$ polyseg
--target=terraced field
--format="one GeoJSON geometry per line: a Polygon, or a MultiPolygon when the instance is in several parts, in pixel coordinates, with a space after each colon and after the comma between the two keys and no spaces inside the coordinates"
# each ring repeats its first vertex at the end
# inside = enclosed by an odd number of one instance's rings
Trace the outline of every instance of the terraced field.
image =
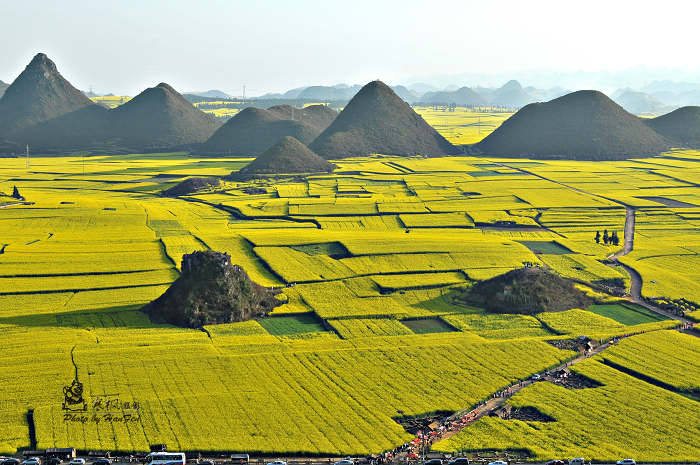
{"type": "Polygon", "coordinates": [[[647,198],[661,196],[699,206],[700,154],[685,151],[650,159],[619,162],[514,161],[456,157],[439,159],[382,157],[344,159],[333,175],[223,183],[222,189],[179,198],[160,197],[159,192],[188,176],[222,176],[247,164],[251,159],[209,159],[180,154],[34,158],[28,170],[23,159],[3,159],[0,192],[10,193],[15,185],[30,204],[0,208],[0,392],[0,454],[30,446],[28,412],[32,411],[38,447],[69,446],[90,449],[147,450],[149,444],[166,443],[173,449],[312,454],[366,454],[391,449],[411,438],[393,418],[469,408],[514,382],[561,363],[576,354],[545,342],[587,336],[597,341],[644,331],[604,354],[627,372],[602,363],[603,356],[574,368],[605,386],[576,392],[542,383],[524,390],[510,401],[536,407],[557,420],[544,426],[488,418],[435,448],[446,450],[482,448],[525,449],[540,459],[566,454],[606,461],[639,447],[637,458],[657,461],[697,457],[697,401],[684,395],[696,388],[684,381],[695,367],[681,364],[690,336],[658,331],[676,323],[623,305],[600,291],[631,281],[624,269],[600,263],[620,248],[594,241],[596,231],[615,231],[622,237],[626,203],[637,209],[637,233],[632,253],[620,259],[643,275],[643,295],[668,302],[684,298],[687,309],[700,302],[696,262],[700,253],[700,209],[662,205],[647,198]],[[259,284],[282,287],[284,302],[268,320],[207,327],[207,332],[151,323],[138,309],[158,296],[178,277],[181,254],[206,249],[225,251],[259,284]],[[577,280],[583,289],[602,300],[597,307],[532,317],[487,314],[462,302],[459,294],[472,284],[527,264],[543,266],[577,280]],[[95,401],[112,395],[136,412],[133,421],[82,422],[65,416],[63,387],[70,385],[76,373],[92,410],[95,401]],[[663,433],[669,448],[645,446],[643,441],[663,433]],[[664,364],[675,364],[677,376],[663,376],[664,364]],[[653,363],[642,362],[649,353],[656,357],[653,363]]]}

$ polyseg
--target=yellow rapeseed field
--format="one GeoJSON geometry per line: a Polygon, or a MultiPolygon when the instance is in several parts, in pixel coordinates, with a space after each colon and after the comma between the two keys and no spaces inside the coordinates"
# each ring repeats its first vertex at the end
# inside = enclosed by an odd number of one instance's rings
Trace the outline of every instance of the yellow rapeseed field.
{"type": "MultiPolygon", "coordinates": [[[[692,365],[681,365],[673,354],[691,348],[686,337],[658,330],[676,324],[670,320],[628,325],[586,309],[530,317],[486,314],[456,298],[473,283],[531,263],[574,278],[592,294],[599,281],[629,283],[627,272],[600,263],[622,247],[595,243],[595,231],[623,232],[626,204],[635,203],[638,222],[634,251],[621,259],[642,273],[644,295],[699,303],[696,264],[700,250],[700,209],[667,207],[641,198],[662,195],[700,204],[700,167],[689,161],[694,153],[671,153],[660,159],[618,162],[520,161],[458,157],[435,159],[375,156],[340,160],[335,174],[226,183],[219,189],[179,198],[163,198],[159,192],[190,176],[222,176],[245,166],[252,158],[222,159],[199,158],[185,153],[43,158],[3,159],[0,180],[3,204],[15,186],[28,202],[0,209],[0,454],[29,446],[28,412],[32,411],[38,446],[109,450],[147,450],[150,444],[165,443],[173,450],[236,450],[267,453],[362,454],[383,452],[411,438],[393,418],[469,408],[506,386],[570,359],[574,354],[545,342],[587,335],[596,339],[646,331],[611,350],[609,360],[674,387],[693,390],[692,365]],[[274,310],[272,319],[212,327],[206,332],[153,323],[138,309],[162,294],[179,275],[181,254],[208,249],[227,252],[258,284],[281,287],[285,304],[274,310]],[[70,386],[77,374],[90,416],[64,411],[64,387],[70,386]],[[126,421],[93,421],[101,401],[112,399],[129,415],[126,421]],[[676,366],[679,376],[664,375],[664,366],[676,366]]],[[[508,448],[529,450],[539,460],[563,454],[606,460],[629,454],[643,460],[690,460],[698,448],[684,438],[697,437],[697,402],[619,371],[595,359],[574,368],[605,386],[574,391],[542,383],[522,391],[511,403],[536,407],[557,420],[543,425],[488,418],[437,447],[441,450],[508,448]],[[664,430],[671,448],[650,446],[664,430]]],[[[507,115],[445,111],[421,109],[427,119],[443,118],[446,129],[433,121],[451,140],[467,144],[507,115]]]]}

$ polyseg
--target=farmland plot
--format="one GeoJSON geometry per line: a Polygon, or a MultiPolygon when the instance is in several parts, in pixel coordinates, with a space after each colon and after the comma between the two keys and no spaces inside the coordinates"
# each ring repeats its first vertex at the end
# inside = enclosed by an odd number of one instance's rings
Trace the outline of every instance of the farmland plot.
{"type": "MultiPolygon", "coordinates": [[[[693,458],[697,449],[685,439],[697,436],[694,401],[646,381],[644,377],[687,394],[696,389],[694,344],[678,333],[655,331],[676,324],[606,302],[604,306],[533,316],[488,314],[456,298],[473,283],[533,263],[588,283],[630,279],[620,268],[607,267],[600,261],[619,249],[594,242],[595,231],[623,231],[625,210],[618,200],[638,208],[634,251],[621,259],[643,275],[643,295],[699,301],[696,257],[700,254],[700,209],[668,206],[648,199],[656,196],[698,205],[698,154],[684,151],[679,157],[627,162],[514,161],[466,157],[434,158],[373,156],[339,161],[337,173],[290,179],[261,179],[249,182],[225,181],[220,191],[199,193],[182,198],[163,198],[158,192],[191,175],[224,175],[249,163],[250,159],[199,159],[184,153],[87,157],[84,170],[78,157],[39,158],[29,173],[20,160],[7,159],[0,174],[0,191],[7,193],[15,183],[32,204],[0,208],[0,332],[4,346],[0,358],[0,453],[30,445],[26,412],[34,408],[38,447],[73,446],[88,449],[147,450],[150,443],[166,443],[177,449],[236,450],[271,453],[355,454],[378,453],[411,439],[392,417],[468,408],[515,381],[555,365],[573,355],[543,341],[588,336],[598,339],[647,331],[609,350],[609,361],[637,374],[632,377],[593,359],[579,370],[604,386],[573,392],[541,383],[525,390],[511,401],[534,406],[557,420],[545,425],[485,419],[449,441],[444,450],[498,447],[528,449],[539,459],[569,455],[606,460],[639,450],[635,457],[655,461],[693,458]],[[176,277],[182,254],[207,249],[225,252],[260,285],[280,287],[285,301],[267,320],[207,326],[208,333],[152,323],[139,309],[163,293],[176,277]],[[88,396],[117,392],[121,400],[141,403],[139,423],[66,426],[61,409],[62,389],[74,376],[71,351],[88,396]],[[669,449],[653,450],[641,440],[671,436],[669,449]],[[649,409],[668,413],[666,429],[649,409]],[[543,246],[557,242],[559,256],[543,246]]],[[[449,137],[466,142],[485,130],[486,113],[458,114],[437,111],[432,117],[466,119],[449,137]]]]}

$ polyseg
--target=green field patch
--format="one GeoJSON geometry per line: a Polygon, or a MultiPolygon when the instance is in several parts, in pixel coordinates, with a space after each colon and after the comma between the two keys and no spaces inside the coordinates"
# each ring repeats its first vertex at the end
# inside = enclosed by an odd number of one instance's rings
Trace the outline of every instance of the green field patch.
{"type": "Polygon", "coordinates": [[[622,303],[616,304],[599,304],[590,306],[586,310],[590,311],[599,315],[610,318],[625,325],[634,325],[659,321],[668,320],[668,318],[664,316],[638,305],[622,303]]]}
{"type": "Polygon", "coordinates": [[[556,254],[554,255],[570,254],[574,252],[555,241],[516,241],[522,244],[529,248],[533,253],[538,254],[556,254]]]}
{"type": "Polygon", "coordinates": [[[454,332],[457,330],[440,318],[426,318],[422,319],[410,319],[402,320],[401,323],[409,328],[414,334],[420,334],[454,332]]]}
{"type": "Polygon", "coordinates": [[[326,255],[336,259],[349,257],[350,255],[348,251],[342,243],[336,241],[334,242],[328,242],[312,244],[307,244],[290,246],[291,249],[313,256],[318,255],[326,255]]]}
{"type": "Polygon", "coordinates": [[[292,336],[301,334],[327,331],[324,327],[321,320],[313,314],[299,315],[267,318],[258,320],[258,323],[270,334],[276,336],[292,336]]]}

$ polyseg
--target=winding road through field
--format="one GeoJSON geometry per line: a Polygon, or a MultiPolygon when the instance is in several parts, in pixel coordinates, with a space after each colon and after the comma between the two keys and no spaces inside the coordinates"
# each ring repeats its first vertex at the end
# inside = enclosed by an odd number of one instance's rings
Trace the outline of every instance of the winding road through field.
{"type": "MultiPolygon", "coordinates": [[[[494,164],[521,172],[561,186],[576,192],[603,199],[613,202],[624,207],[626,211],[625,217],[624,238],[623,248],[607,258],[626,270],[630,277],[630,287],[628,300],[634,303],[666,317],[672,319],[676,320],[686,325],[692,326],[694,322],[682,316],[666,311],[648,303],[642,296],[643,279],[639,272],[630,266],[619,261],[619,258],[628,254],[634,249],[634,243],[636,219],[636,212],[634,208],[618,200],[583,190],[543,176],[521,168],[498,162],[493,162],[494,164]]],[[[690,334],[700,338],[700,333],[696,331],[686,331],[690,334]]]]}
{"type": "MultiPolygon", "coordinates": [[[[692,326],[694,322],[678,314],[672,313],[650,304],[643,298],[642,293],[643,280],[641,275],[633,268],[619,261],[618,258],[626,255],[632,251],[634,246],[635,226],[636,222],[635,217],[635,210],[626,205],[626,216],[624,236],[624,244],[622,249],[609,257],[608,258],[616,263],[627,271],[630,277],[630,283],[629,300],[634,303],[668,318],[676,320],[688,326],[692,326]]],[[[700,338],[700,333],[697,331],[689,331],[685,330],[682,331],[700,338]]]]}

